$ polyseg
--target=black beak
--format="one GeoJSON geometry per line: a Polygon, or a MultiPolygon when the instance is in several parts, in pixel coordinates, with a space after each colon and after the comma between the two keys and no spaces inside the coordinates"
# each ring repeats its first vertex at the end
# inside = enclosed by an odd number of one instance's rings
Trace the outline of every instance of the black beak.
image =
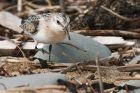
{"type": "Polygon", "coordinates": [[[70,35],[68,30],[68,26],[66,26],[65,29],[67,35],[69,40],[71,40],[70,35]]]}
{"type": "Polygon", "coordinates": [[[71,40],[68,28],[69,24],[66,26],[64,27],[61,23],[60,25],[65,28],[63,29],[65,30],[69,40],[71,40]]]}

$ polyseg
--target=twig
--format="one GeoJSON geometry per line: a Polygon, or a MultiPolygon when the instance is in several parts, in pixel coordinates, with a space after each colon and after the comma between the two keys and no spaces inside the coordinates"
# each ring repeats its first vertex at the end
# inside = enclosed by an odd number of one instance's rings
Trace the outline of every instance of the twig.
{"type": "Polygon", "coordinates": [[[68,72],[72,70],[72,69],[76,67],[76,65],[80,64],[79,63],[75,63],[75,64],[69,66],[65,69],[60,72],[63,73],[63,74],[68,72]]]}
{"type": "Polygon", "coordinates": [[[138,29],[131,29],[127,31],[133,32],[140,33],[140,28],[136,28],[138,29]]]}
{"type": "Polygon", "coordinates": [[[64,0],[59,0],[59,3],[61,7],[61,12],[64,13],[65,13],[65,7],[64,0]]]}
{"type": "Polygon", "coordinates": [[[54,6],[47,6],[35,9],[34,11],[36,12],[48,10],[58,9],[62,8],[60,6],[56,5],[54,6]]]}
{"type": "Polygon", "coordinates": [[[48,6],[52,6],[52,4],[51,0],[46,0],[46,1],[48,4],[48,6]]]}
{"type": "Polygon", "coordinates": [[[34,4],[31,2],[26,1],[26,3],[27,5],[32,7],[35,8],[41,8],[43,6],[34,4]]]}
{"type": "Polygon", "coordinates": [[[70,80],[72,80],[76,81],[79,85],[82,85],[82,82],[74,77],[70,80]]]}
{"type": "MultiPolygon", "coordinates": [[[[65,65],[66,64],[60,63],[56,63],[58,64],[62,64],[66,66],[68,67],[60,72],[62,73],[66,73],[70,71],[74,68],[76,68],[76,64],[77,65],[85,67],[83,69],[84,71],[86,67],[87,69],[85,70],[94,69],[98,67],[96,66],[94,66],[96,62],[94,61],[96,60],[92,60],[90,61],[78,62],[74,64],[65,65]],[[87,65],[88,65],[88,66],[87,67],[87,65]]],[[[109,62],[113,59],[110,59],[113,57],[107,57],[109,58],[104,58],[100,59],[100,64],[104,65],[104,66],[100,66],[100,67],[104,68],[108,68],[106,67],[105,66],[109,66],[109,62]]]]}
{"type": "Polygon", "coordinates": [[[129,38],[134,39],[140,39],[140,34],[138,33],[126,31],[120,30],[77,30],[76,32],[80,34],[82,34],[86,36],[120,36],[126,38],[128,38],[131,39],[129,38]]]}
{"type": "Polygon", "coordinates": [[[128,18],[118,14],[104,6],[101,6],[101,8],[107,11],[111,14],[123,20],[128,21],[133,21],[140,20],[140,18],[136,18],[134,19],[128,18]]]}
{"type": "MultiPolygon", "coordinates": [[[[92,93],[95,93],[95,91],[91,85],[91,82],[84,76],[83,75],[83,79],[87,82],[90,87],[92,93]]],[[[80,66],[76,65],[76,67],[80,73],[80,74],[84,74],[83,73],[81,69],[80,66]]]]}
{"type": "Polygon", "coordinates": [[[123,78],[118,78],[116,79],[117,81],[122,80],[140,80],[140,78],[134,77],[127,77],[123,78]]]}
{"type": "MultiPolygon", "coordinates": [[[[8,11],[14,8],[17,8],[17,5],[12,5],[14,6],[10,6],[4,9],[6,11],[8,11]]],[[[23,5],[21,6],[28,4],[25,2],[21,4],[23,5]]]]}
{"type": "MultiPolygon", "coordinates": [[[[112,88],[104,90],[104,93],[114,93],[112,92],[116,89],[115,88],[112,88]]],[[[116,93],[117,93],[117,92],[116,91],[116,93]]]]}
{"type": "Polygon", "coordinates": [[[38,87],[35,89],[40,90],[52,89],[57,90],[61,90],[65,91],[66,89],[66,87],[62,85],[49,85],[42,87],[38,87]]]}
{"type": "MultiPolygon", "coordinates": [[[[93,72],[97,71],[97,67],[99,66],[93,65],[86,65],[88,66],[83,66],[85,67],[81,69],[84,70],[93,72]]],[[[110,67],[104,66],[100,66],[100,68],[104,69],[108,69],[110,67]]]]}
{"type": "MultiPolygon", "coordinates": [[[[2,62],[13,63],[24,63],[24,61],[25,63],[24,58],[20,57],[14,57],[8,56],[6,57],[0,57],[0,62],[4,63],[2,62]]],[[[33,61],[28,60],[28,63],[35,65],[40,65],[38,61],[35,60],[33,61]]],[[[0,67],[1,67],[1,66],[0,65],[0,67]]]]}
{"type": "Polygon", "coordinates": [[[19,46],[12,40],[7,37],[1,36],[0,37],[1,38],[7,40],[12,43],[15,44],[18,49],[19,49],[23,56],[25,61],[24,67],[27,67],[28,71],[29,69],[28,63],[27,60],[29,59],[27,59],[25,54],[19,46]]]}
{"type": "Polygon", "coordinates": [[[100,54],[98,54],[96,59],[97,71],[99,75],[99,83],[100,89],[100,93],[104,93],[104,89],[103,86],[101,73],[100,69],[99,60],[99,56],[98,55],[100,54]]]}
{"type": "Polygon", "coordinates": [[[118,67],[117,70],[119,70],[121,72],[129,72],[140,71],[140,64],[136,64],[134,65],[130,64],[132,65],[118,67]]]}
{"type": "Polygon", "coordinates": [[[7,40],[12,43],[15,44],[22,54],[23,57],[26,58],[26,55],[25,54],[19,46],[12,40],[7,37],[1,36],[0,37],[2,39],[3,39],[7,40]]]}
{"type": "Polygon", "coordinates": [[[18,0],[17,3],[17,11],[20,12],[22,11],[22,0],[18,0]]]}
{"type": "Polygon", "coordinates": [[[32,88],[30,87],[20,87],[6,90],[0,90],[0,93],[26,93],[24,92],[28,93],[25,91],[30,91],[34,93],[44,93],[42,92],[47,93],[51,93],[49,92],[54,93],[68,93],[67,90],[66,86],[62,85],[48,85],[44,86],[32,88]]]}

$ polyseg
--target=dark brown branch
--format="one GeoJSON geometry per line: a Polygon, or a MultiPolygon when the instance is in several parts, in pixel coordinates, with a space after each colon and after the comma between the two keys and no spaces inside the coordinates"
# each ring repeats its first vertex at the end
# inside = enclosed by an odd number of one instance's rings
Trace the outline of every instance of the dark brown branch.
{"type": "Polygon", "coordinates": [[[121,72],[127,72],[140,71],[140,64],[136,64],[134,65],[130,64],[132,65],[118,67],[117,70],[119,70],[121,72]]]}
{"type": "Polygon", "coordinates": [[[138,33],[126,31],[118,30],[81,30],[76,32],[80,33],[78,34],[82,34],[86,36],[120,36],[126,38],[128,38],[131,39],[129,38],[134,39],[140,39],[140,34],[138,33]]]}
{"type": "Polygon", "coordinates": [[[127,21],[135,21],[140,20],[140,18],[136,18],[134,19],[125,17],[116,13],[113,11],[103,6],[101,6],[101,8],[107,11],[111,14],[119,18],[120,19],[127,21]]]}
{"type": "Polygon", "coordinates": [[[97,67],[97,71],[99,75],[99,80],[100,92],[103,93],[104,91],[102,79],[100,66],[99,61],[99,56],[97,54],[96,63],[97,67]]]}
{"type": "Polygon", "coordinates": [[[127,77],[123,78],[118,78],[115,80],[140,80],[140,78],[134,77],[127,77]]]}

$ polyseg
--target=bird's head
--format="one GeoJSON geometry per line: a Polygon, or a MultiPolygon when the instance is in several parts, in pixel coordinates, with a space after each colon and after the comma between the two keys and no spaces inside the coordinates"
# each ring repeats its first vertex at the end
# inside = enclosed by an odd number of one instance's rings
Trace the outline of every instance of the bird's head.
{"type": "Polygon", "coordinates": [[[69,40],[70,38],[69,34],[70,28],[70,24],[69,26],[70,20],[69,16],[62,13],[54,13],[52,16],[52,20],[51,20],[49,25],[51,30],[56,31],[56,32],[63,31],[67,33],[69,40]]]}

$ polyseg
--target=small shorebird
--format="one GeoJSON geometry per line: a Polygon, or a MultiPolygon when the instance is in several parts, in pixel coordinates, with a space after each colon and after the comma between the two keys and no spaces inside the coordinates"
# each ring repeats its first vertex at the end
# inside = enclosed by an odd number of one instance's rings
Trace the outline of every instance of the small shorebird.
{"type": "Polygon", "coordinates": [[[69,33],[70,29],[69,21],[70,23],[70,18],[66,15],[62,13],[43,13],[41,14],[33,15],[22,21],[22,23],[20,27],[22,28],[25,33],[31,36],[34,40],[36,44],[35,46],[36,50],[37,48],[38,43],[50,44],[49,49],[49,61],[50,61],[52,46],[52,44],[59,43],[61,43],[67,36],[70,41],[70,37],[69,33]]]}

